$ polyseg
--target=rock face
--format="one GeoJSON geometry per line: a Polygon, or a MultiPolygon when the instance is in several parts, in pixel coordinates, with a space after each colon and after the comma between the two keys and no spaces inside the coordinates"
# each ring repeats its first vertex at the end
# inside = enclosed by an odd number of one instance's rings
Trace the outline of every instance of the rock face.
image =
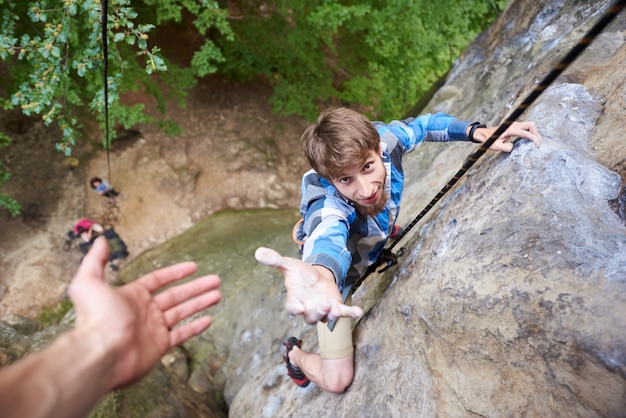
{"type": "MultiPolygon", "coordinates": [[[[364,306],[366,313],[355,325],[355,380],[343,395],[329,394],[312,385],[305,389],[297,388],[286,375],[279,346],[290,334],[302,338],[307,351],[318,348],[314,328],[285,314],[282,275],[254,261],[253,250],[263,244],[297,258],[289,229],[297,217],[295,210],[236,211],[219,213],[197,223],[189,231],[131,261],[120,274],[121,281],[131,280],[144,272],[181,259],[196,259],[201,273],[216,272],[222,277],[223,302],[210,310],[215,325],[182,348],[182,363],[187,356],[188,368],[172,357],[163,360],[171,372],[158,371],[153,398],[184,403],[187,416],[206,416],[207,399],[223,398],[232,417],[341,416],[385,417],[390,416],[458,417],[475,416],[524,416],[611,417],[626,416],[626,224],[617,214],[624,213],[622,185],[626,176],[626,143],[621,136],[626,94],[626,14],[620,15],[563,75],[541,96],[522,118],[535,121],[544,139],[541,149],[519,140],[510,154],[487,153],[402,242],[408,251],[398,265],[383,275],[372,275],[355,295],[354,303],[364,306]],[[175,380],[183,377],[197,396],[183,392],[170,393],[165,375],[175,380]]],[[[610,2],[537,1],[513,0],[504,15],[469,47],[424,112],[442,111],[495,126],[516,106],[608,7],[610,2]]],[[[409,185],[403,203],[401,223],[408,223],[456,172],[476,145],[458,142],[449,145],[425,144],[405,160],[409,185]]],[[[106,397],[95,414],[114,417],[114,411],[134,409],[115,402],[132,403],[132,389],[106,397]]],[[[178,416],[180,410],[152,409],[149,416],[178,416]]],[[[143,406],[145,393],[136,401],[143,406]]]]}
{"type": "Polygon", "coordinates": [[[393,412],[389,404],[411,405],[412,410],[425,412],[425,416],[463,416],[473,414],[488,416],[548,415],[557,416],[619,416],[624,410],[626,357],[624,351],[625,324],[626,244],[624,227],[606,202],[618,192],[620,177],[599,164],[583,149],[578,151],[569,145],[578,139],[566,134],[582,122],[593,124],[595,105],[580,86],[558,86],[528,115],[542,127],[554,117],[552,105],[561,105],[565,112],[554,137],[548,136],[540,151],[529,144],[520,145],[510,156],[500,156],[482,165],[443,203],[443,207],[409,244],[411,252],[398,275],[398,279],[358,328],[356,346],[361,346],[356,359],[358,375],[346,398],[359,396],[378,399],[378,412],[369,416],[385,416],[393,412]],[[370,376],[381,376],[388,391],[372,390],[370,376]],[[403,386],[414,378],[412,393],[403,386]],[[568,96],[578,105],[568,107],[568,96]],[[587,97],[587,102],[574,100],[587,97]]]}
{"type": "MultiPolygon", "coordinates": [[[[298,318],[286,318],[281,275],[251,260],[255,245],[267,245],[293,256],[285,213],[276,212],[275,230],[265,230],[237,244],[214,232],[217,227],[199,224],[168,247],[156,250],[147,257],[158,266],[184,249],[191,258],[203,260],[203,269],[219,273],[224,279],[224,303],[214,311],[215,325],[203,338],[186,345],[201,370],[213,370],[213,381],[228,403],[230,417],[337,416],[625,416],[626,403],[626,227],[615,211],[624,172],[626,148],[619,135],[624,93],[626,17],[620,16],[567,72],[549,88],[523,118],[535,121],[545,139],[541,149],[520,140],[511,154],[487,153],[404,242],[408,252],[398,267],[384,275],[371,276],[354,298],[367,312],[354,327],[356,379],[343,395],[331,395],[313,386],[300,390],[285,374],[279,344],[291,334],[303,338],[305,350],[317,349],[314,329],[298,318]],[[200,235],[208,242],[225,242],[222,250],[202,243],[195,251],[200,235]]],[[[607,4],[594,10],[577,2],[513,2],[498,22],[471,45],[425,111],[442,111],[493,125],[503,118],[598,17],[607,4]]],[[[427,145],[406,159],[410,186],[403,204],[403,220],[409,222],[451,177],[475,147],[471,144],[427,145]]],[[[251,230],[243,214],[232,214],[243,231],[251,230]]],[[[257,217],[265,223],[273,224],[265,215],[257,217]]]]}
{"type": "MultiPolygon", "coordinates": [[[[276,360],[256,370],[230,403],[230,416],[565,416],[625,416],[626,404],[626,227],[608,202],[617,200],[625,172],[626,145],[619,135],[624,106],[626,66],[624,40],[626,16],[621,15],[565,74],[546,91],[523,118],[536,121],[545,141],[540,149],[520,141],[510,155],[492,154],[481,160],[407,241],[408,251],[386,291],[355,327],[356,373],[352,386],[341,396],[327,394],[314,387],[299,389],[285,376],[276,384],[276,360]]],[[[508,113],[596,20],[609,3],[591,6],[577,2],[540,2],[514,1],[498,22],[471,45],[426,110],[445,112],[494,125],[508,113]]],[[[403,210],[415,216],[423,206],[408,196],[403,210]]],[[[436,159],[457,162],[455,146],[446,148],[436,159]]],[[[317,348],[308,332],[301,333],[307,349],[317,348]]],[[[424,162],[411,156],[412,173],[418,173],[424,162]]],[[[277,358],[276,347],[265,357],[268,362],[277,358]]],[[[358,293],[355,304],[370,291],[366,288],[358,293]]],[[[452,173],[461,166],[451,164],[452,173]]]]}

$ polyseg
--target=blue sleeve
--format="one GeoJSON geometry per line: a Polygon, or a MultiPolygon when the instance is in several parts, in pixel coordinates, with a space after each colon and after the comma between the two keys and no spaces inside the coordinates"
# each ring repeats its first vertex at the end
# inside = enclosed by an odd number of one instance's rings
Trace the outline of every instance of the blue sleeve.
{"type": "Polygon", "coordinates": [[[427,114],[416,117],[403,120],[393,121],[388,124],[374,123],[381,136],[388,134],[394,135],[399,141],[405,149],[405,152],[410,152],[419,144],[424,141],[442,142],[457,141],[469,141],[466,131],[471,122],[459,120],[442,112],[435,114],[427,114]]]}
{"type": "Polygon", "coordinates": [[[304,244],[302,260],[310,264],[324,266],[334,273],[336,282],[340,283],[345,279],[352,262],[352,256],[346,245],[348,238],[350,224],[356,215],[354,208],[337,198],[331,197],[326,197],[318,200],[310,205],[304,217],[304,228],[307,238],[304,244]]]}

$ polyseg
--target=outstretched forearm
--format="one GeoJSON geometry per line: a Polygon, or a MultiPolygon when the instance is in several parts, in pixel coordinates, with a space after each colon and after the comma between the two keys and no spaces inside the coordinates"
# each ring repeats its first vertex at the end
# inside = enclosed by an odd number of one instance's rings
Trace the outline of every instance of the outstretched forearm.
{"type": "Polygon", "coordinates": [[[105,238],[98,238],[82,262],[68,292],[77,316],[76,327],[60,336],[46,348],[0,370],[0,414],[4,417],[85,417],[98,400],[111,390],[131,384],[149,372],[167,350],[204,331],[211,323],[211,317],[203,315],[179,326],[179,322],[192,316],[217,303],[222,297],[218,289],[220,278],[214,275],[205,276],[158,292],[163,288],[196,272],[198,266],[192,262],[185,262],[154,271],[124,286],[114,288],[104,283],[104,267],[110,254],[105,238]]]}
{"type": "Polygon", "coordinates": [[[42,417],[84,417],[104,394],[108,392],[114,360],[112,350],[108,350],[94,338],[96,334],[74,329],[63,334],[45,348],[0,370],[0,409],[3,418],[42,417]]]}

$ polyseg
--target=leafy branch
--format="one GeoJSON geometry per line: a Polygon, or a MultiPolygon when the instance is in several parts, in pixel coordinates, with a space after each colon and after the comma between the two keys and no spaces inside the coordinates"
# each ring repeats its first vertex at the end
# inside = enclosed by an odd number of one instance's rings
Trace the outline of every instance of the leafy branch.
{"type": "MultiPolygon", "coordinates": [[[[102,34],[102,0],[0,0],[2,11],[0,18],[0,59],[6,64],[10,77],[0,81],[5,91],[9,92],[9,98],[0,98],[0,105],[5,109],[17,107],[27,116],[39,116],[46,126],[57,124],[61,131],[61,136],[56,143],[56,148],[65,155],[70,155],[82,128],[83,110],[88,108],[103,127],[104,98],[103,77],[104,56],[102,34]]],[[[107,82],[109,114],[113,122],[127,128],[138,123],[149,123],[155,120],[145,113],[143,104],[130,106],[120,102],[120,96],[125,92],[143,90],[155,96],[160,111],[164,113],[166,97],[162,85],[168,86],[167,93],[179,98],[179,104],[184,102],[186,91],[195,85],[195,77],[215,72],[214,62],[224,59],[207,35],[215,28],[226,39],[233,39],[225,13],[220,11],[217,2],[202,0],[147,0],[136,3],[141,10],[151,10],[163,18],[159,21],[180,20],[187,10],[198,17],[194,23],[200,33],[206,36],[205,42],[196,53],[191,68],[185,69],[173,65],[163,56],[159,47],[150,44],[150,34],[155,28],[155,24],[143,21],[129,0],[109,0],[107,18],[108,59],[107,64],[107,82]],[[159,77],[168,70],[177,76],[159,77]]]]}

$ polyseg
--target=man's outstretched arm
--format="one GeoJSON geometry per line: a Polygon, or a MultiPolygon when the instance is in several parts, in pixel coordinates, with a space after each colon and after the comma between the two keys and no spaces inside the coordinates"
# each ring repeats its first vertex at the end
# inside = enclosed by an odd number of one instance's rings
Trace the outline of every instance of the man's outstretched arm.
{"type": "Polygon", "coordinates": [[[359,306],[350,306],[343,304],[342,298],[331,271],[321,266],[311,265],[300,260],[289,257],[284,257],[274,250],[260,246],[255,253],[256,260],[261,263],[276,268],[283,273],[287,292],[286,310],[292,315],[302,315],[305,321],[310,324],[314,324],[319,321],[333,320],[342,317],[356,318],[364,314],[359,306]]]}
{"type": "Polygon", "coordinates": [[[198,334],[210,326],[211,317],[204,315],[176,328],[179,322],[217,303],[221,297],[218,287],[221,281],[216,275],[205,276],[178,286],[173,286],[154,296],[153,293],[168,285],[193,274],[197,268],[194,262],[185,262],[152,272],[133,282],[118,288],[111,287],[104,282],[104,269],[108,259],[109,250],[105,239],[99,238],[85,257],[69,288],[69,294],[77,314],[76,327],[60,336],[46,348],[0,370],[0,409],[3,417],[83,417],[108,391],[128,385],[147,374],[169,349],[198,334]]]}

